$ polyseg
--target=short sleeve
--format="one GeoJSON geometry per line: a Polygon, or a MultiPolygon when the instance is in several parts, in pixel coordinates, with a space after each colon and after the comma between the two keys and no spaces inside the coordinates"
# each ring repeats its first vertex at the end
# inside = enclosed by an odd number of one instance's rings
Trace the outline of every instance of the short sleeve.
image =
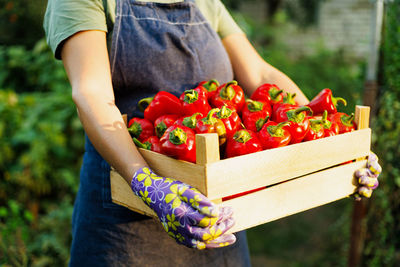
{"type": "Polygon", "coordinates": [[[106,18],[103,5],[103,0],[49,0],[48,3],[44,19],[44,27],[47,42],[57,59],[62,59],[60,54],[63,41],[79,31],[90,30],[99,30],[107,32],[106,18]]]}
{"type": "Polygon", "coordinates": [[[243,32],[236,22],[234,20],[231,15],[228,11],[223,3],[219,0],[218,0],[216,4],[217,4],[217,8],[218,12],[217,16],[218,18],[217,32],[219,35],[221,39],[229,35],[239,33],[243,33],[243,32]]]}

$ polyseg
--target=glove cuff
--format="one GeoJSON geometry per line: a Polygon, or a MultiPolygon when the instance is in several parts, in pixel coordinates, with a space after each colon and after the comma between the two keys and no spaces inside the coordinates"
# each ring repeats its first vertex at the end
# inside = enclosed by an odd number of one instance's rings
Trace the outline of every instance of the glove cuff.
{"type": "Polygon", "coordinates": [[[145,166],[136,171],[133,176],[130,185],[133,192],[138,196],[140,196],[140,193],[138,192],[142,191],[142,193],[146,185],[146,179],[150,179],[153,177],[158,177],[149,167],[145,166]]]}

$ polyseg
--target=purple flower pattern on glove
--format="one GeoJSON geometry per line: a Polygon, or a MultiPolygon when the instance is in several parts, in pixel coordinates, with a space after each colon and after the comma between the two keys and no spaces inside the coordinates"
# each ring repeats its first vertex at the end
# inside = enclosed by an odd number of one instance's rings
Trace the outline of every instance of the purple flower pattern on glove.
{"type": "Polygon", "coordinates": [[[354,196],[356,200],[361,200],[361,196],[362,197],[370,198],[374,189],[376,189],[379,185],[378,177],[382,171],[382,169],[378,162],[378,158],[375,153],[371,153],[368,157],[368,159],[366,167],[360,169],[355,172],[355,176],[360,186],[357,189],[357,191],[354,196]]]}
{"type": "Polygon", "coordinates": [[[132,191],[143,200],[146,205],[156,212],[163,227],[167,233],[179,243],[188,247],[200,249],[221,247],[233,244],[236,240],[235,235],[226,233],[234,224],[231,209],[226,207],[220,209],[203,195],[196,189],[186,184],[176,180],[159,176],[146,166],[135,173],[132,179],[131,186],[132,191]]]}

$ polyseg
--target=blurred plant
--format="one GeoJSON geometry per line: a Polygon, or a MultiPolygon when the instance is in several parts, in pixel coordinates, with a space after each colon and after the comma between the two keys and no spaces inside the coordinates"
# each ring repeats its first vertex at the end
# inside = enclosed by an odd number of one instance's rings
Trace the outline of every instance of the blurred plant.
{"type": "Polygon", "coordinates": [[[326,0],[285,0],[283,6],[287,12],[290,19],[298,25],[306,27],[314,24],[317,22],[318,16],[319,5],[326,0]]]}
{"type": "Polygon", "coordinates": [[[0,44],[5,45],[23,45],[31,48],[43,34],[42,24],[45,7],[47,1],[43,0],[28,1],[24,0],[0,0],[0,44]]]}
{"type": "Polygon", "coordinates": [[[288,44],[284,43],[283,35],[287,34],[287,32],[300,30],[300,27],[288,22],[285,12],[276,14],[274,27],[267,24],[260,24],[249,18],[237,13],[233,13],[236,20],[252,42],[260,54],[267,62],[276,67],[290,77],[301,89],[309,99],[313,98],[319,91],[325,88],[331,88],[335,96],[340,96],[346,99],[348,103],[347,107],[339,106],[340,111],[349,113],[354,112],[354,108],[356,104],[360,104],[363,87],[363,82],[365,63],[360,60],[356,61],[348,57],[345,50],[331,51],[325,48],[318,40],[314,40],[309,46],[310,52],[306,54],[291,50],[288,44]]]}
{"type": "Polygon", "coordinates": [[[370,210],[368,216],[368,231],[364,254],[363,265],[368,266],[400,266],[400,208],[400,125],[400,21],[400,0],[395,0],[387,4],[384,38],[382,70],[383,78],[381,82],[383,85],[379,99],[379,107],[378,114],[373,122],[374,136],[373,134],[374,149],[380,157],[380,162],[384,170],[380,178],[380,188],[376,191],[370,204],[370,210]]]}
{"type": "Polygon", "coordinates": [[[307,27],[312,25],[316,23],[318,18],[318,13],[320,4],[326,0],[245,0],[222,0],[223,2],[229,9],[237,11],[241,8],[242,4],[250,2],[257,2],[256,5],[260,6],[263,2],[265,7],[264,17],[263,19],[268,21],[271,25],[275,23],[274,17],[281,12],[285,12],[289,20],[294,23],[298,25],[303,27],[307,27]]]}
{"type": "MultiPolygon", "coordinates": [[[[233,12],[235,19],[255,46],[257,50],[265,60],[285,73],[297,84],[310,99],[316,95],[323,88],[330,88],[336,96],[341,96],[348,100],[348,107],[339,106],[340,111],[349,113],[354,112],[355,105],[361,103],[361,94],[363,89],[364,61],[356,61],[348,57],[345,51],[329,51],[317,40],[310,40],[309,53],[305,54],[292,50],[283,37],[290,32],[301,32],[302,28],[289,21],[288,14],[282,10],[275,13],[273,25],[258,23],[250,18],[238,13],[233,12]]],[[[249,245],[252,257],[257,260],[264,258],[265,262],[259,262],[258,266],[266,266],[270,265],[281,266],[346,266],[349,243],[352,200],[343,200],[329,205],[248,230],[249,245]]]]}
{"type": "Polygon", "coordinates": [[[61,63],[56,61],[42,39],[31,50],[18,46],[0,46],[0,65],[3,70],[0,74],[0,210],[1,233],[0,244],[1,249],[0,264],[15,266],[66,266],[69,255],[70,235],[70,223],[73,199],[79,185],[79,171],[83,149],[84,136],[82,127],[77,116],[75,106],[71,98],[70,87],[61,63]]]}
{"type": "Polygon", "coordinates": [[[33,218],[31,213],[23,209],[20,204],[13,200],[9,200],[6,206],[0,207],[0,265],[4,265],[9,264],[11,266],[28,266],[28,258],[26,244],[30,237],[30,233],[29,228],[33,218]]]}
{"type": "Polygon", "coordinates": [[[71,240],[70,232],[65,230],[71,228],[70,221],[72,214],[72,206],[69,199],[63,201],[58,205],[52,204],[46,208],[48,214],[43,214],[40,218],[36,226],[33,224],[34,219],[32,214],[28,211],[20,204],[14,200],[9,200],[7,206],[0,207],[0,266],[67,266],[69,255],[69,247],[71,240]]]}
{"type": "Polygon", "coordinates": [[[33,49],[28,49],[25,47],[20,45],[16,46],[0,46],[0,69],[2,70],[0,73],[0,88],[11,88],[17,92],[43,92],[56,91],[64,94],[68,92],[69,84],[61,61],[54,60],[54,57],[43,38],[34,45],[33,49]]]}
{"type": "Polygon", "coordinates": [[[74,193],[77,188],[77,174],[80,163],[76,156],[82,153],[83,134],[81,126],[76,116],[75,108],[68,94],[54,93],[38,93],[26,95],[18,95],[11,91],[0,91],[0,137],[0,203],[12,196],[23,203],[30,203],[42,196],[54,194],[60,197],[67,192],[74,193]]]}

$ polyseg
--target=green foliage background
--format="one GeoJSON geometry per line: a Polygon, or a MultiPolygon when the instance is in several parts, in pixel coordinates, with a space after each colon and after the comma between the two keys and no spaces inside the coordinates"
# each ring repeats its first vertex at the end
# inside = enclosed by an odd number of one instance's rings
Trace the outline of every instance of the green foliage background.
{"type": "Polygon", "coordinates": [[[400,0],[395,0],[387,5],[387,12],[384,39],[383,51],[382,74],[381,81],[383,85],[381,90],[381,94],[379,100],[379,110],[373,125],[375,133],[374,138],[374,147],[379,155],[381,155],[383,170],[380,180],[381,185],[379,190],[375,193],[374,200],[370,204],[370,211],[368,217],[368,230],[367,241],[364,253],[364,266],[400,266],[400,260],[400,157],[400,0]]]}
{"type": "MultiPolygon", "coordinates": [[[[71,238],[69,233],[73,202],[79,182],[79,168],[83,151],[83,131],[72,102],[70,88],[61,62],[55,60],[44,41],[41,23],[45,1],[32,1],[25,5],[26,1],[0,1],[0,39],[0,226],[0,266],[67,266],[71,238]]],[[[399,235],[399,213],[396,209],[399,205],[400,166],[396,160],[399,156],[400,123],[400,81],[398,75],[400,68],[400,45],[399,0],[391,5],[387,23],[388,27],[385,39],[385,85],[378,117],[374,124],[376,151],[383,159],[384,172],[381,189],[375,193],[371,208],[368,242],[364,254],[365,265],[372,266],[396,265],[399,261],[399,239],[392,238],[399,235]]],[[[332,204],[248,230],[249,245],[254,266],[345,266],[347,261],[347,251],[349,244],[350,217],[352,202],[347,199],[332,204]]],[[[282,8],[268,24],[261,24],[234,11],[235,19],[245,31],[261,55],[270,63],[283,71],[301,87],[310,99],[324,87],[330,87],[335,95],[347,98],[350,105],[342,111],[350,112],[360,100],[363,86],[364,62],[351,60],[341,51],[327,51],[322,44],[315,44],[310,55],[294,53],[280,39],[294,23],[288,19],[291,10],[282,8]]],[[[231,0],[233,6],[241,1],[231,0]]],[[[311,1],[313,5],[318,1],[311,1]]]]}

